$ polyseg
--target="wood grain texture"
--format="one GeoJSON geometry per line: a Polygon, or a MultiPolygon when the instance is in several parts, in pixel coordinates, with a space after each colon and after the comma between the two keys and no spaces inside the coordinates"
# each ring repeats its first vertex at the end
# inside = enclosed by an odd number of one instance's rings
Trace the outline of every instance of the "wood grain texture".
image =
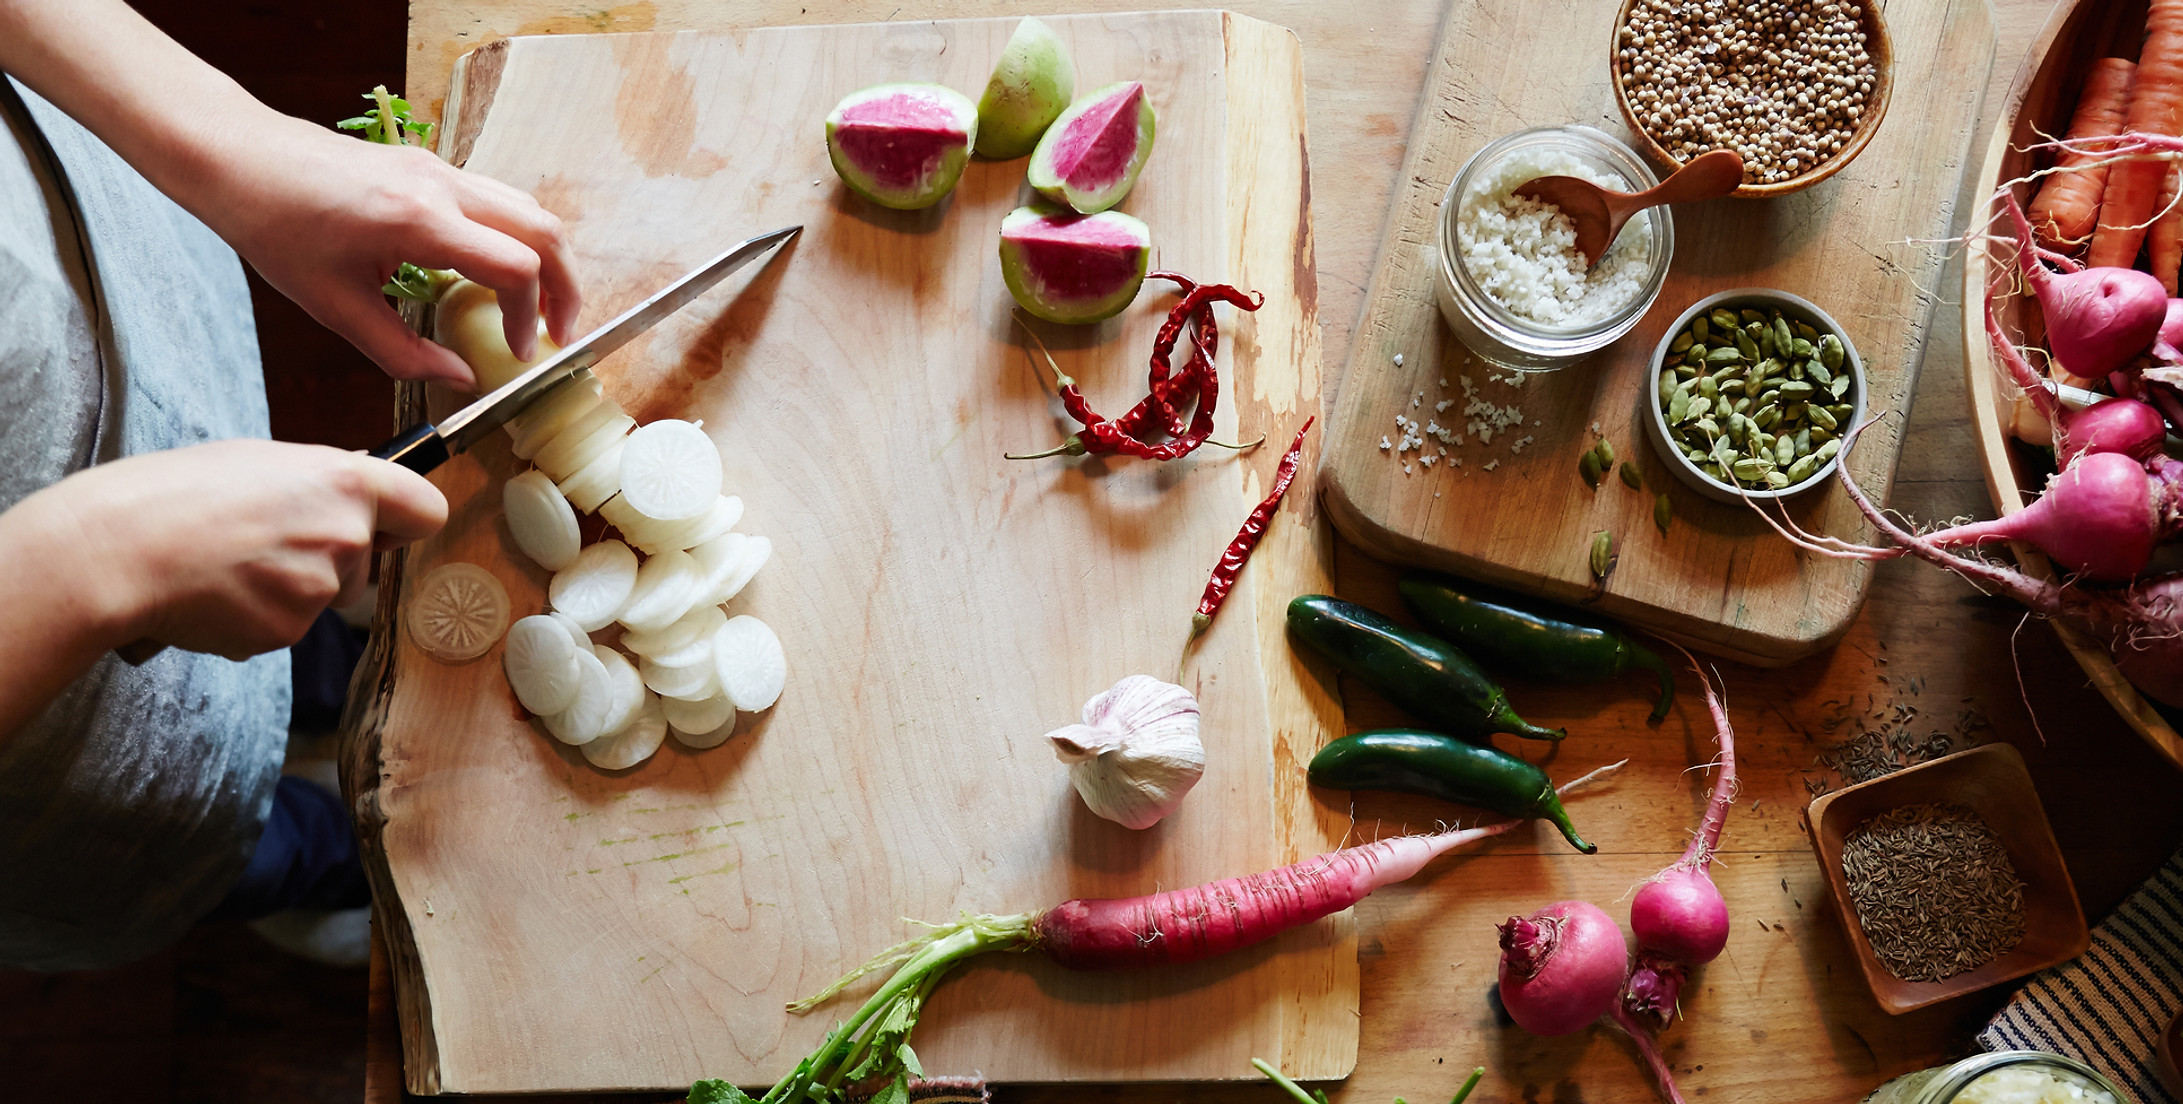
{"type": "MultiPolygon", "coordinates": [[[[1436,566],[1569,602],[1592,588],[1587,555],[1595,531],[1615,533],[1622,556],[1596,608],[1719,654],[1769,666],[1788,663],[1839,639],[1862,601],[1872,573],[1865,563],[1805,557],[1778,539],[1744,506],[1712,503],[1679,482],[1646,442],[1641,422],[1651,389],[1650,355],[1664,328],[1689,303],[1715,291],[1750,286],[1785,288],[1815,302],[1841,322],[1868,367],[1871,410],[1903,412],[1911,395],[1939,281],[1952,209],[1994,43],[1984,0],[1894,6],[1889,13],[1899,73],[1965,73],[1963,82],[1918,84],[1920,104],[1887,118],[1860,157],[1821,187],[1765,201],[1716,200],[1675,209],[1675,258],[1660,299],[1630,334],[1582,363],[1504,386],[1450,334],[1435,306],[1436,231],[1442,192],[1473,151],[1519,127],[1576,122],[1623,135],[1604,55],[1617,5],[1601,0],[1556,5],[1462,4],[1453,6],[1415,123],[1357,338],[1352,344],[1323,476],[1330,514],[1343,534],[1380,559],[1436,566]],[[1402,435],[1396,416],[1431,418],[1461,432],[1467,377],[1485,401],[1522,410],[1522,428],[1453,449],[1464,466],[1425,466],[1380,445],[1402,435]],[[1675,523],[1664,537],[1652,524],[1653,500],[1610,481],[1595,495],[1578,478],[1575,460],[1594,440],[1594,426],[1672,497],[1675,523]],[[1598,47],[1571,64],[1571,43],[1598,47]]],[[[1787,512],[1809,530],[1854,538],[1865,526],[1844,492],[1832,485],[1788,501],[1787,512]]],[[[1860,483],[1883,500],[1893,476],[1903,422],[1898,416],[1867,431],[1851,461],[1860,483]]]]}
{"type": "MultiPolygon", "coordinates": [[[[1750,769],[1730,829],[1723,884],[1736,918],[1736,943],[1693,987],[1691,1021],[1666,1039],[1686,1095],[1775,1103],[1855,1099],[1886,1078],[1959,1055],[2005,993],[1996,989],[1890,1020],[1862,989],[1847,939],[1811,896],[1823,884],[1799,820],[1807,781],[1832,777],[1813,761],[1838,711],[1921,707],[1931,728],[1953,728],[1957,710],[1974,710],[2027,757],[2089,915],[2104,913],[2183,840],[2183,806],[2172,800],[2175,774],[2074,678],[2056,676],[2068,655],[2039,627],[2019,628],[2019,612],[1923,565],[1898,562],[1877,567],[1870,598],[1839,646],[1777,672],[1723,664],[1729,707],[1747,755],[1772,748],[1750,769]],[[1814,986],[1829,994],[1815,1006],[1803,997],[1814,986]]],[[[1561,757],[1637,755],[1616,786],[1575,804],[1577,818],[1602,817],[1617,849],[1604,859],[1502,847],[1436,867],[1359,905],[1363,1027],[1356,1074],[1325,1087],[1337,1104],[1378,1104],[1451,1092],[1474,1063],[1490,1067],[1477,1100],[1648,1101],[1656,1098],[1627,1043],[1607,1028],[1545,1041],[1495,1023],[1482,1003],[1494,956],[1492,923],[1566,893],[1585,892],[1614,913],[1629,884],[1667,860],[1702,807],[1704,780],[1679,774],[1704,748],[1682,717],[1648,728],[1645,702],[1624,686],[1556,691],[1519,685],[1518,704],[1545,722],[1578,725],[1582,736],[1561,757]],[[1531,873],[1504,889],[1497,874],[1510,868],[1531,873]],[[1623,825],[1624,809],[1651,809],[1623,825]]],[[[1304,43],[1326,396],[1333,401],[1405,153],[1405,139],[1447,6],[1391,0],[1252,0],[1240,9],[1295,28],[1304,43]]],[[[728,27],[1051,12],[1021,0],[852,1],[814,7],[797,0],[665,0],[601,9],[560,0],[419,0],[412,8],[410,89],[443,88],[455,54],[498,36],[559,30],[728,27]]],[[[1945,517],[1987,510],[1959,372],[1928,371],[1919,378],[1892,504],[1918,517],[1945,517]]],[[[1000,1086],[997,1100],[1025,1104],[1270,1104],[1288,1099],[1266,1084],[1000,1086]]],[[[1990,80],[1987,115],[2050,6],[2049,0],[1999,0],[1993,7],[2004,63],[1990,80]]],[[[1335,576],[1345,597],[1395,610],[1394,571],[1336,536],[1335,576]]],[[[1358,793],[1354,818],[1366,832],[1425,825],[1455,810],[1413,798],[1358,793]]],[[[1349,729],[1401,723],[1403,716],[1352,681],[1341,682],[1349,729]]],[[[1942,324],[1928,336],[1929,364],[1954,364],[1961,327],[1942,324]]],[[[1894,111],[1916,111],[1929,86],[1957,78],[1929,73],[1901,87],[1894,111]]],[[[1125,10],[1134,0],[1087,0],[1078,10],[1125,10]]],[[[379,1085],[399,1082],[400,1069],[376,1068],[379,1085]]]]}
{"type": "MultiPolygon", "coordinates": [[[[2030,151],[2047,136],[2064,134],[2086,75],[2095,59],[2105,56],[2135,57],[2144,21],[2145,3],[2070,2],[2059,5],[2029,50],[1998,112],[1976,176],[1974,217],[1993,220],[2004,241],[1966,253],[1961,301],[1974,307],[1985,301],[1989,287],[2014,270],[2005,216],[1995,200],[2002,181],[2018,181],[2052,162],[2030,151]]],[[[1965,375],[1971,425],[1976,435],[1979,465],[1994,509],[2005,515],[2026,507],[2043,486],[2052,463],[2029,463],[2009,432],[2019,392],[1994,354],[1979,310],[1967,308],[1962,314],[1965,375]]],[[[2056,630],[2090,681],[2128,724],[2169,760],[2183,767],[2183,737],[2121,673],[2104,647],[2079,631],[2057,624],[2056,630]]],[[[2027,295],[2002,295],[1995,308],[2005,332],[2022,337],[2027,311],[2036,311],[2036,302],[2027,295]]],[[[2017,544],[2011,548],[2024,568],[2042,578],[2056,577],[2044,557],[2029,546],[2017,544]]],[[[2019,202],[2028,204],[2032,191],[2027,184],[2010,185],[2019,202]]]]}
{"type": "MultiPolygon", "coordinates": [[[[491,654],[465,667],[430,664],[400,636],[396,607],[383,608],[353,759],[399,990],[410,1085],[420,1092],[671,1088],[705,1075],[768,1083],[816,1044],[839,1010],[794,1019],[779,1009],[907,934],[900,918],[1030,910],[1074,896],[1125,896],[1275,866],[1335,846],[1347,822],[1298,783],[1302,762],[1340,723],[1336,703],[1281,642],[1281,604],[1294,590],[1327,588],[1325,535],[1305,495],[1278,522],[1188,670],[1205,712],[1209,769],[1188,804],[1157,828],[1134,834],[1088,815],[1040,735],[1126,673],[1170,671],[1206,573],[1268,480],[1279,451],[1205,452],[1174,464],[1002,460],[1067,432],[1011,321],[993,244],[1000,217],[1022,200],[1022,161],[975,164],[950,201],[924,212],[883,212],[847,194],[828,167],[818,124],[844,89],[915,78],[975,89],[1014,25],[993,20],[729,33],[517,39],[488,52],[448,128],[469,167],[535,193],[568,224],[594,325],[737,236],[794,222],[806,233],[764,269],[702,299],[600,366],[609,392],[637,418],[705,418],[748,509],[742,528],[774,538],[776,559],[736,604],[775,625],[789,650],[790,693],[717,752],[666,751],[630,773],[601,774],[524,723],[491,654]]],[[[1319,375],[1298,44],[1286,30],[1216,12],[1055,20],[1086,82],[1144,78],[1161,115],[1161,144],[1125,207],[1154,226],[1162,266],[1267,292],[1267,310],[1223,321],[1227,388],[1218,435],[1287,439],[1317,407],[1319,375]]],[[[1113,976],[1069,975],[1032,956],[971,965],[928,1005],[925,1062],[1025,1081],[1243,1077],[1256,1054],[1332,1077],[1354,1064],[1357,980],[1352,918],[1342,915],[1215,964],[1113,976]]],[[[394,584],[454,558],[492,565],[522,613],[541,609],[544,576],[513,552],[498,514],[498,483],[519,468],[497,439],[435,473],[453,508],[450,526],[385,574],[394,584]]],[[[1141,393],[1145,352],[1171,298],[1155,292],[1115,322],[1045,334],[1095,404],[1116,412],[1141,393]]]]}

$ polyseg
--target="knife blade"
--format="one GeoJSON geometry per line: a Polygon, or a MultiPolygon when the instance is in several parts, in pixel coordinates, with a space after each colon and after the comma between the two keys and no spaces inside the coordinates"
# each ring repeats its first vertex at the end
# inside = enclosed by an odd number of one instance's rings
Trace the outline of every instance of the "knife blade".
{"type": "Polygon", "coordinates": [[[724,251],[585,336],[438,423],[420,424],[371,450],[370,454],[425,474],[464,451],[579,372],[590,367],[753,260],[793,238],[802,228],[798,225],[755,236],[724,251]]]}

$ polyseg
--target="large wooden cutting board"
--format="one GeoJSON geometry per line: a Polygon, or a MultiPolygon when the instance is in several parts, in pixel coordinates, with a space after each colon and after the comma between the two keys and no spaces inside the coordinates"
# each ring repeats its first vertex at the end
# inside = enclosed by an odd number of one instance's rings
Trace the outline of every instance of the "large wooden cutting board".
{"type": "MultiPolygon", "coordinates": [[[[541,609],[544,576],[511,548],[499,508],[499,483],[520,467],[497,440],[435,474],[452,507],[446,531],[385,562],[382,609],[350,723],[349,772],[398,979],[408,1082],[419,1093],[674,1088],[701,1076],[770,1083],[813,1047],[847,1004],[798,1019],[781,1008],[913,930],[901,919],[1037,909],[1073,896],[1128,895],[1266,868],[1332,847],[1347,830],[1346,809],[1313,803],[1300,764],[1339,727],[1338,706],[1284,644],[1280,612],[1293,593],[1326,587],[1326,544],[1311,495],[1293,496],[1185,678],[1202,699],[1209,767],[1181,812],[1135,833],[1087,815],[1041,736],[1125,674],[1170,674],[1206,573],[1269,479],[1280,449],[1205,452],[1174,465],[1001,458],[1058,442],[1066,428],[1014,330],[994,248],[1000,218],[1025,198],[1022,161],[973,165],[952,199],[926,212],[885,212],[848,195],[827,166],[820,122],[841,94],[882,81],[936,81],[975,92],[1013,26],[1011,19],[729,32],[512,39],[468,58],[449,101],[443,153],[536,195],[567,222],[586,288],[585,327],[605,319],[733,239],[795,222],[805,234],[760,271],[718,289],[600,367],[610,394],[640,418],[701,417],[724,451],[728,487],[748,504],[743,529],[773,538],[777,556],[735,605],[773,624],[787,647],[790,686],[778,706],[714,751],[667,749],[632,772],[601,773],[527,724],[504,686],[497,649],[465,667],[433,664],[406,641],[396,613],[407,581],[450,559],[485,563],[506,583],[519,614],[541,609]]],[[[1222,438],[1289,437],[1318,406],[1319,372],[1299,45],[1285,29],[1216,11],[1052,19],[1075,54],[1081,87],[1142,78],[1160,114],[1159,146],[1125,208],[1153,226],[1161,266],[1266,292],[1265,310],[1224,320],[1222,438]]],[[[927,1071],[1034,1081],[1243,1078],[1258,1055],[1310,1078],[1346,1075],[1358,1041],[1354,930],[1346,914],[1216,963],[1159,972],[1072,976],[1028,955],[971,965],[938,991],[916,1040],[927,1071]]],[[[1171,299],[1152,288],[1117,321],[1046,336],[1098,406],[1116,412],[1142,394],[1145,353],[1171,299]]]]}
{"type": "MultiPolygon", "coordinates": [[[[1614,532],[1621,558],[1596,608],[1716,653],[1763,665],[1781,666],[1836,641],[1861,603],[1872,572],[1867,564],[1801,555],[1743,506],[1712,503],[1678,482],[1642,433],[1649,355],[1665,327],[1690,303],[1712,292],[1746,285],[1785,289],[1817,303],[1843,324],[1871,374],[1871,412],[1893,412],[1863,435],[1851,464],[1860,485],[1885,502],[1949,244],[1947,238],[1994,44],[1986,0],[1933,0],[1885,5],[1896,56],[1894,100],[1870,146],[1837,176],[1787,198],[1719,201],[1676,207],[1674,264],[1656,305],[1629,335],[1581,364],[1510,386],[1494,382],[1445,327],[1434,302],[1435,229],[1442,192],[1472,152],[1519,127],[1578,122],[1629,138],[1613,101],[1608,61],[1615,0],[1574,0],[1561,4],[1459,3],[1451,7],[1416,121],[1342,387],[1323,472],[1329,513],[1342,532],[1378,558],[1439,567],[1570,602],[1591,591],[1588,554],[1595,531],[1614,532]],[[1461,431],[1465,375],[1485,401],[1522,411],[1522,429],[1453,450],[1464,465],[1427,467],[1381,449],[1382,437],[1400,440],[1395,416],[1434,418],[1461,431]],[[1653,498],[1610,480],[1595,494],[1581,481],[1576,467],[1596,428],[1672,497],[1674,522],[1665,537],[1652,524],[1653,498]]],[[[1792,500],[1787,513],[1808,530],[1854,539],[1866,532],[1861,516],[1836,484],[1792,500]]]]}

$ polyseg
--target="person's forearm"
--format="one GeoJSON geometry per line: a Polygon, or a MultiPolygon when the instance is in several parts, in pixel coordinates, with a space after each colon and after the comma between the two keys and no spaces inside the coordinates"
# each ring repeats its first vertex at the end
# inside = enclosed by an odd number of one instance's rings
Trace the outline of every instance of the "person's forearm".
{"type": "Polygon", "coordinates": [[[184,49],[121,0],[0,0],[0,67],[89,129],[164,193],[210,224],[221,192],[223,149],[262,138],[262,127],[304,125],[263,105],[234,81],[184,49]]]}
{"type": "Polygon", "coordinates": [[[134,581],[118,578],[99,551],[88,547],[85,531],[68,502],[64,484],[33,495],[0,515],[0,747],[48,706],[68,684],[85,672],[103,653],[133,639],[127,595],[134,590],[134,581]]]}

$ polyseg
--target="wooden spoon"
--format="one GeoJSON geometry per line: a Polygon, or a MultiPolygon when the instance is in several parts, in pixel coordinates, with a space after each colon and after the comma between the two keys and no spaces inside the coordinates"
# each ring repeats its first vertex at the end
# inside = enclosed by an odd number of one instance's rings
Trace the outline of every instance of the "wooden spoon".
{"type": "Polygon", "coordinates": [[[1514,195],[1555,204],[1575,223],[1577,251],[1595,265],[1632,215],[1651,206],[1705,200],[1730,194],[1742,183],[1743,162],[1734,150],[1711,150],[1692,159],[1651,189],[1634,194],[1611,191],[1582,178],[1567,176],[1544,176],[1531,180],[1515,190],[1514,195]]]}

